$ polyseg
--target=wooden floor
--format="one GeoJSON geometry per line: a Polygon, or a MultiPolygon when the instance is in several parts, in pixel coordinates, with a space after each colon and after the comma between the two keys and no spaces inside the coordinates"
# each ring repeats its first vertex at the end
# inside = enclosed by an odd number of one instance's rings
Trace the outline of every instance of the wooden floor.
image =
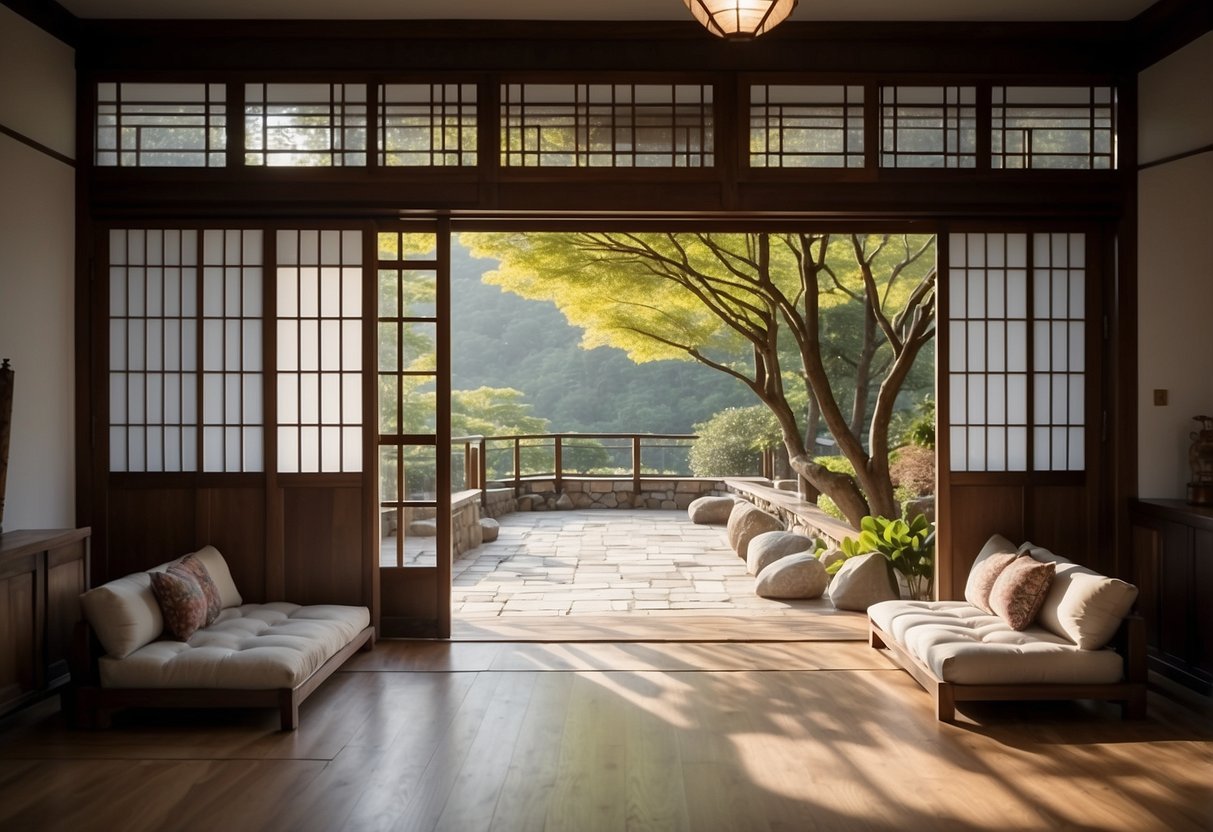
{"type": "Polygon", "coordinates": [[[1207,830],[1213,828],[1213,723],[1203,714],[1153,694],[1147,722],[1121,723],[1113,707],[1070,703],[986,704],[962,708],[958,726],[934,721],[928,696],[864,642],[850,640],[742,643],[642,642],[381,642],[372,653],[359,655],[303,705],[298,732],[278,733],[276,712],[138,712],[118,716],[109,732],[66,730],[52,701],[0,726],[0,830],[485,830],[1057,830],[1207,830]]]}

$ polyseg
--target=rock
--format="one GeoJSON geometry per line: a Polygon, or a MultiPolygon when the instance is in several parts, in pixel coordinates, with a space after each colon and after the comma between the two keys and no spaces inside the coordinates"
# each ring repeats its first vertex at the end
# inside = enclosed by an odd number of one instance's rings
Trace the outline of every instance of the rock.
{"type": "Polygon", "coordinates": [[[905,508],[905,517],[911,520],[920,514],[925,515],[928,522],[934,522],[935,518],[935,499],[933,495],[927,495],[907,501],[905,508]]]}
{"type": "Polygon", "coordinates": [[[478,522],[482,531],[482,542],[491,542],[497,540],[499,536],[500,525],[496,520],[489,518],[483,518],[478,522]]]}
{"type": "Polygon", "coordinates": [[[570,496],[566,493],[562,493],[556,501],[554,507],[559,510],[570,510],[574,508],[574,503],[570,496]]]}
{"type": "Polygon", "coordinates": [[[824,567],[828,569],[834,562],[846,560],[845,556],[839,547],[832,547],[824,550],[817,556],[824,567]]]}
{"type": "Polygon", "coordinates": [[[693,500],[688,507],[688,516],[692,523],[706,525],[722,525],[727,524],[735,502],[732,497],[716,497],[706,496],[693,500]]]}
{"type": "Polygon", "coordinates": [[[592,506],[594,501],[590,494],[583,492],[576,492],[575,494],[569,495],[572,500],[574,506],[579,509],[588,508],[592,506]]]}
{"type": "Polygon", "coordinates": [[[786,556],[771,563],[758,573],[754,590],[760,597],[776,599],[813,599],[821,597],[829,583],[825,568],[812,552],[807,551],[786,556]]]}
{"type": "Polygon", "coordinates": [[[812,552],[815,545],[814,539],[806,536],[784,531],[770,531],[755,536],[749,543],[747,554],[747,572],[756,575],[760,573],[770,564],[784,557],[801,552],[812,552]]]}
{"type": "Polygon", "coordinates": [[[899,595],[892,580],[886,559],[878,553],[870,553],[848,559],[829,584],[829,598],[837,609],[864,611],[873,604],[883,601],[897,599],[899,595]]]}
{"type": "Polygon", "coordinates": [[[408,534],[413,536],[422,537],[437,537],[437,521],[434,519],[427,520],[419,520],[411,522],[408,527],[408,534]]]}
{"type": "Polygon", "coordinates": [[[727,522],[727,535],[730,546],[744,560],[747,556],[749,543],[754,537],[766,532],[783,530],[783,526],[779,519],[762,511],[752,504],[739,500],[734,506],[727,522]]]}
{"type": "Polygon", "coordinates": [[[683,510],[687,510],[694,499],[693,494],[683,493],[676,493],[674,502],[677,508],[683,510]]]}

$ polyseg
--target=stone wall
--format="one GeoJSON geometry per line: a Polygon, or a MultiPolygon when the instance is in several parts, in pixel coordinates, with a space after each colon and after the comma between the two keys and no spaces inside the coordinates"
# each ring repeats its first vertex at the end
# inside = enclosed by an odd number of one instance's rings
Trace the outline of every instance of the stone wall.
{"type": "MultiPolygon", "coordinates": [[[[452,494],[452,545],[454,556],[458,557],[480,545],[483,540],[483,530],[480,523],[481,516],[480,491],[471,490],[452,494]]],[[[406,533],[422,537],[436,536],[436,509],[427,507],[411,507],[405,509],[406,533]]],[[[389,520],[384,527],[384,533],[395,534],[395,529],[389,520]]]]}
{"type": "Polygon", "coordinates": [[[826,540],[832,545],[838,545],[844,537],[856,537],[858,532],[844,522],[825,514],[816,505],[803,500],[793,491],[779,489],[753,482],[729,479],[726,485],[728,491],[752,503],[762,510],[779,518],[788,531],[826,540]]]}
{"type": "Polygon", "coordinates": [[[561,493],[557,493],[555,480],[527,480],[521,484],[516,502],[518,511],[568,509],[658,509],[671,510],[686,509],[693,500],[706,495],[722,496],[728,493],[722,480],[702,479],[647,478],[641,480],[639,494],[635,494],[633,480],[586,478],[563,478],[561,493]]]}

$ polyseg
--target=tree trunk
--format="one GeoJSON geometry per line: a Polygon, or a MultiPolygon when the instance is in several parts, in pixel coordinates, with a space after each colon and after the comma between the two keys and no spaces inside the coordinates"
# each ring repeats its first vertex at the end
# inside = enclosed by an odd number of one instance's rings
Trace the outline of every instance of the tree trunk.
{"type": "Polygon", "coordinates": [[[863,434],[866,412],[870,395],[872,366],[878,347],[876,319],[870,307],[865,305],[863,345],[856,364],[855,384],[850,425],[851,430],[857,437],[863,434]]]}

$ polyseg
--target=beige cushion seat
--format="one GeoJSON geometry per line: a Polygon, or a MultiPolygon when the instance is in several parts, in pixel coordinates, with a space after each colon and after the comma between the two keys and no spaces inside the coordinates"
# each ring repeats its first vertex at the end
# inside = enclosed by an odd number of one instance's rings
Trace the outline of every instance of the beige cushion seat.
{"type": "Polygon", "coordinates": [[[326,605],[306,606],[280,602],[259,605],[251,604],[224,610],[216,622],[194,634],[187,642],[156,640],[120,659],[101,657],[99,665],[102,686],[116,688],[215,688],[251,690],[295,687],[370,624],[366,607],[326,605]]]}
{"type": "Polygon", "coordinates": [[[872,622],[894,639],[911,655],[923,663],[938,679],[955,684],[988,685],[1011,684],[1106,684],[1121,681],[1124,671],[1123,658],[1111,649],[1083,650],[1069,640],[1038,626],[1016,632],[1001,618],[962,601],[894,601],[876,603],[867,609],[872,622]]]}

